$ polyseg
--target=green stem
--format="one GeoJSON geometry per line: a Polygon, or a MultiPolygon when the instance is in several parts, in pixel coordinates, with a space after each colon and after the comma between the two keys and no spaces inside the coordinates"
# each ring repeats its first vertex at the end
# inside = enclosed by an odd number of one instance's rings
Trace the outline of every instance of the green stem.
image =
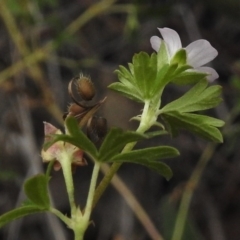
{"type": "Polygon", "coordinates": [[[47,169],[45,174],[49,179],[51,171],[54,164],[54,161],[50,161],[47,167],[47,169]]]}
{"type": "Polygon", "coordinates": [[[67,192],[69,200],[71,211],[71,216],[76,213],[76,208],[74,196],[74,187],[72,175],[72,160],[68,153],[64,151],[62,151],[62,158],[61,163],[63,174],[65,181],[67,192]]]}
{"type": "Polygon", "coordinates": [[[50,208],[49,211],[55,215],[60,219],[68,226],[70,227],[71,225],[71,219],[70,219],[67,217],[62,213],[58,210],[54,208],[50,208]]]}
{"type": "Polygon", "coordinates": [[[92,210],[94,193],[95,191],[97,181],[100,168],[100,164],[99,162],[95,162],[95,163],[90,184],[87,200],[85,210],[83,216],[79,216],[77,211],[76,213],[74,217],[75,217],[75,226],[73,229],[75,237],[75,240],[83,240],[84,234],[89,224],[90,217],[92,210]]]}
{"type": "Polygon", "coordinates": [[[92,177],[89,189],[87,201],[86,206],[84,213],[84,219],[85,217],[88,222],[89,220],[92,209],[94,195],[96,187],[97,181],[98,176],[100,168],[100,164],[99,162],[95,162],[94,168],[93,170],[92,177]]]}
{"type": "Polygon", "coordinates": [[[149,101],[145,101],[145,102],[142,114],[140,123],[138,129],[137,128],[136,132],[141,133],[143,133],[149,129],[152,125],[152,117],[149,113],[150,107],[150,101],[148,100],[149,101]]]}
{"type": "Polygon", "coordinates": [[[95,192],[94,198],[93,201],[93,208],[94,208],[104,192],[111,181],[114,175],[118,170],[122,164],[123,163],[113,163],[109,171],[107,172],[102,180],[98,186],[95,192]]]}
{"type": "MultiPolygon", "coordinates": [[[[113,163],[108,173],[106,173],[106,174],[98,186],[95,192],[95,194],[93,202],[93,208],[95,207],[98,201],[110,183],[113,177],[120,167],[121,167],[122,163],[113,163]]],[[[152,126],[154,121],[152,116],[149,116],[150,105],[150,101],[145,101],[140,123],[138,129],[135,131],[139,133],[143,133],[146,131],[152,126]]],[[[132,142],[127,144],[122,151],[123,154],[132,150],[136,144],[136,142],[132,142]]]]}

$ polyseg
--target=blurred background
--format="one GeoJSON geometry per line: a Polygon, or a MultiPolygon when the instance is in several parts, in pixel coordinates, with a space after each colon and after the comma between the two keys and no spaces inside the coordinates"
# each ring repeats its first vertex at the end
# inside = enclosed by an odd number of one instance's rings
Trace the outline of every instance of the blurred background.
{"type": "MultiPolygon", "coordinates": [[[[86,235],[85,240],[144,240],[155,239],[178,240],[239,240],[240,232],[240,123],[240,0],[198,0],[194,1],[148,0],[123,1],[103,0],[99,1],[89,0],[0,0],[0,6],[0,193],[0,215],[18,206],[25,200],[22,185],[26,178],[44,171],[46,167],[42,162],[40,155],[44,135],[43,130],[43,121],[49,122],[58,127],[62,128],[62,116],[70,102],[67,90],[68,82],[80,73],[90,75],[97,89],[96,101],[107,95],[107,100],[98,113],[107,119],[109,127],[118,126],[127,129],[135,129],[137,124],[128,120],[139,113],[141,105],[132,102],[107,89],[108,84],[118,80],[114,70],[120,65],[126,66],[131,60],[134,53],[141,51],[152,52],[149,40],[152,35],[160,35],[156,27],[168,27],[178,31],[184,46],[197,39],[206,39],[218,50],[219,54],[212,64],[219,74],[219,80],[213,83],[223,85],[223,103],[216,109],[209,111],[209,115],[222,119],[227,122],[223,129],[224,143],[217,145],[198,138],[187,132],[182,132],[175,140],[168,137],[155,138],[148,144],[153,146],[167,144],[178,148],[181,153],[180,157],[166,161],[171,167],[175,176],[169,181],[141,166],[129,164],[122,166],[118,174],[149,215],[151,222],[141,221],[136,216],[136,209],[130,208],[126,202],[127,194],[120,194],[118,188],[110,186],[100,200],[92,216],[93,221],[86,235]]],[[[54,216],[46,214],[38,214],[16,221],[0,229],[0,239],[5,240],[60,240],[73,239],[72,233],[54,216]]],[[[61,171],[53,172],[50,184],[51,197],[55,206],[65,213],[69,212],[68,203],[61,171]]],[[[84,206],[92,169],[91,163],[86,167],[78,168],[74,176],[76,187],[76,199],[80,205],[84,206]]],[[[171,85],[165,90],[163,102],[167,103],[184,93],[185,88],[171,85]]]]}

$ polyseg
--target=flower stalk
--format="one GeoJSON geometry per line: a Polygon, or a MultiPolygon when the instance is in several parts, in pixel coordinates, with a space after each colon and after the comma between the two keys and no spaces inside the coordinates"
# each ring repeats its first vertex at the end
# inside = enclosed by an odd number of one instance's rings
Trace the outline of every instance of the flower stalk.
{"type": "Polygon", "coordinates": [[[97,181],[100,168],[100,163],[96,162],[95,162],[94,166],[91,180],[89,189],[87,201],[85,211],[84,209],[84,214],[83,218],[87,221],[89,222],[90,216],[92,210],[94,194],[95,192],[97,181]]]}
{"type": "Polygon", "coordinates": [[[75,240],[83,240],[84,235],[87,228],[89,224],[90,220],[91,212],[92,212],[93,200],[95,190],[99,172],[100,167],[100,163],[96,162],[95,162],[94,166],[91,180],[89,190],[87,199],[86,206],[83,212],[81,212],[81,210],[79,208],[75,209],[74,216],[73,214],[72,219],[74,223],[72,227],[75,236],[75,240]]]}
{"type": "Polygon", "coordinates": [[[65,151],[63,150],[61,154],[62,154],[61,164],[64,178],[65,180],[66,187],[69,200],[69,202],[71,210],[71,216],[73,216],[75,214],[76,210],[76,206],[74,196],[74,187],[72,173],[72,162],[71,160],[72,156],[68,156],[70,155],[65,151]]]}
{"type": "MultiPolygon", "coordinates": [[[[93,208],[95,207],[98,201],[110,183],[113,177],[119,169],[121,167],[122,163],[121,163],[116,162],[112,164],[108,173],[106,173],[104,177],[96,189],[93,201],[93,208]]],[[[150,101],[146,100],[144,106],[143,111],[140,119],[140,123],[138,128],[137,128],[136,132],[141,133],[143,133],[147,131],[155,122],[157,117],[155,115],[150,107],[150,101]]],[[[131,151],[134,147],[136,144],[136,142],[132,142],[130,143],[129,143],[123,148],[122,153],[126,153],[131,151]]]]}

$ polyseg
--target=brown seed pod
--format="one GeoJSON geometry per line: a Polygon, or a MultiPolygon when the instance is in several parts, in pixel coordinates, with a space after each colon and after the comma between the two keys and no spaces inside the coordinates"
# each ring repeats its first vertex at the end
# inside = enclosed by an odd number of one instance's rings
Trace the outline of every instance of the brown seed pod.
{"type": "Polygon", "coordinates": [[[87,134],[90,139],[95,143],[100,143],[104,138],[107,132],[107,120],[105,118],[101,117],[94,116],[90,119],[89,120],[87,126],[87,134]]]}
{"type": "Polygon", "coordinates": [[[95,89],[93,84],[90,78],[82,75],[81,73],[80,76],[77,80],[76,83],[77,89],[82,98],[83,99],[88,101],[93,99],[92,98],[95,96],[95,89]]]}
{"type": "Polygon", "coordinates": [[[87,109],[75,103],[71,103],[68,107],[68,112],[63,116],[64,120],[67,116],[73,116],[77,119],[79,120],[86,114],[87,110],[87,109]]]}
{"type": "Polygon", "coordinates": [[[71,103],[68,108],[68,113],[73,116],[75,116],[85,111],[85,108],[84,108],[80,106],[75,103],[71,103]]]}

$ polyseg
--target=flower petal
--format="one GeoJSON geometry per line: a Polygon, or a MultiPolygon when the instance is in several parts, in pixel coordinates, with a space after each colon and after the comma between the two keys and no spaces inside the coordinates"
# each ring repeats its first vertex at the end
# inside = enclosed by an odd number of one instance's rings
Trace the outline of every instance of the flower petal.
{"type": "Polygon", "coordinates": [[[58,130],[56,127],[51,124],[47,122],[43,122],[44,124],[44,134],[47,135],[51,134],[55,134],[58,130]]]}
{"type": "Polygon", "coordinates": [[[219,76],[215,69],[214,69],[210,67],[201,67],[194,69],[199,72],[202,72],[210,74],[207,76],[208,81],[211,82],[212,82],[219,77],[219,76]]]}
{"type": "Polygon", "coordinates": [[[83,157],[83,151],[79,149],[76,148],[72,155],[73,157],[73,164],[80,165],[78,166],[83,166],[87,165],[87,163],[85,159],[83,157]]]}
{"type": "Polygon", "coordinates": [[[170,59],[171,58],[172,58],[178,50],[182,48],[182,46],[180,38],[177,32],[169,28],[158,28],[163,38],[166,43],[168,50],[170,59]]]}
{"type": "Polygon", "coordinates": [[[209,62],[215,58],[218,54],[217,50],[211,46],[211,44],[206,40],[201,39],[201,40],[194,41],[185,48],[187,52],[187,63],[195,68],[199,67],[209,62]]]}
{"type": "Polygon", "coordinates": [[[157,53],[160,48],[161,44],[161,42],[162,40],[158,37],[157,36],[153,36],[150,38],[150,42],[153,49],[154,49],[157,53]]]}

